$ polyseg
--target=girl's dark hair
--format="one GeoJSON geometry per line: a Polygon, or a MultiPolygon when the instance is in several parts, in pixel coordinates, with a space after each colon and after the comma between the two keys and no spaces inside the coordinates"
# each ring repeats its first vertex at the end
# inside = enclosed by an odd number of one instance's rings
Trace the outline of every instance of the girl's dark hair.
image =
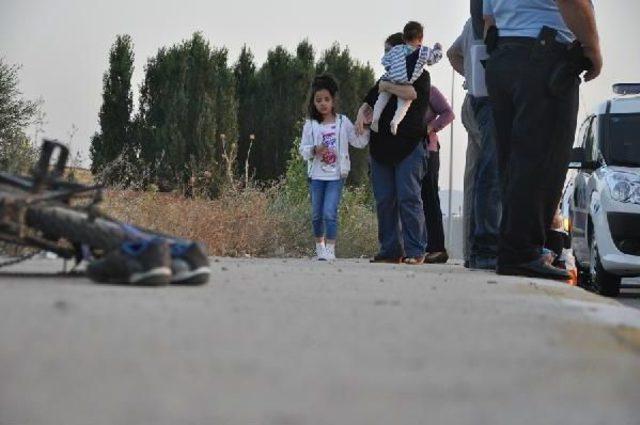
{"type": "Polygon", "coordinates": [[[323,74],[315,77],[312,83],[310,96],[309,100],[308,111],[309,118],[318,122],[322,122],[323,118],[315,106],[315,95],[318,91],[327,90],[334,100],[334,108],[333,112],[335,113],[336,103],[335,103],[338,92],[338,85],[335,79],[330,74],[323,74]]]}
{"type": "Polygon", "coordinates": [[[398,32],[391,35],[385,40],[385,44],[387,44],[393,47],[403,44],[404,44],[404,36],[402,32],[398,32]]]}

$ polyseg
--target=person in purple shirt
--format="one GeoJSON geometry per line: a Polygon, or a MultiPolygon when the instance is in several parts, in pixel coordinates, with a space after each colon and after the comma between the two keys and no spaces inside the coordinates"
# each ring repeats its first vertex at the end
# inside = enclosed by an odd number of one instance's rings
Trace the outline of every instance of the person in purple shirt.
{"type": "Polygon", "coordinates": [[[446,263],[449,257],[445,247],[445,240],[439,194],[439,174],[440,164],[439,151],[440,147],[438,133],[454,121],[455,115],[447,99],[433,84],[430,90],[429,107],[426,119],[428,125],[427,148],[428,152],[427,171],[422,183],[422,196],[427,236],[427,245],[425,263],[446,263]]]}

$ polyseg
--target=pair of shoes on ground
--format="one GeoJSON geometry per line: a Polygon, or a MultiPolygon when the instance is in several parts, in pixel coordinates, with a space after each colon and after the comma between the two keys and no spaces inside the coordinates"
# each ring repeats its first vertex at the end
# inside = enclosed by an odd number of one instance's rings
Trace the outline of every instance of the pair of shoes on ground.
{"type": "Polygon", "coordinates": [[[557,280],[564,281],[568,281],[572,279],[572,275],[569,271],[555,267],[549,263],[547,256],[543,255],[538,258],[530,262],[523,263],[516,265],[508,265],[498,264],[496,271],[498,275],[521,276],[557,280]]]}
{"type": "Polygon", "coordinates": [[[336,260],[335,249],[335,245],[327,244],[316,243],[316,257],[318,261],[332,261],[336,260]]]}
{"type": "Polygon", "coordinates": [[[102,258],[92,261],[87,268],[87,274],[90,279],[102,283],[115,283],[154,286],[158,286],[170,284],[195,285],[201,285],[207,283],[211,272],[208,259],[204,251],[200,245],[195,243],[170,243],[162,238],[149,241],[131,242],[124,242],[119,248],[108,253],[102,258]]]}
{"type": "Polygon", "coordinates": [[[420,257],[416,258],[409,258],[404,261],[407,264],[445,264],[449,261],[449,256],[446,250],[445,251],[431,252],[427,252],[425,256],[421,258],[420,257]]]}
{"type": "Polygon", "coordinates": [[[420,265],[425,263],[425,256],[415,257],[388,257],[377,254],[370,261],[370,263],[375,264],[399,264],[416,265],[420,265]]]}

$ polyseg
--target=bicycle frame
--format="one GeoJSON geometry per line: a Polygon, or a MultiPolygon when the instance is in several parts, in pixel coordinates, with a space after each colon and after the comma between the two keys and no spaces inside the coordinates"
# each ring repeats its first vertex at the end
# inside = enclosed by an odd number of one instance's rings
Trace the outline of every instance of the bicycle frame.
{"type": "Polygon", "coordinates": [[[70,209],[72,200],[82,198],[90,198],[90,203],[82,208],[91,216],[95,217],[95,208],[102,200],[102,186],[90,186],[64,181],[63,177],[69,156],[69,149],[59,142],[51,140],[44,140],[39,159],[30,177],[26,176],[17,176],[6,173],[0,173],[0,183],[18,190],[7,193],[0,191],[0,240],[17,245],[34,247],[54,252],[66,258],[73,258],[76,252],[53,241],[29,234],[25,218],[27,209],[41,204],[54,203],[67,205],[70,209]],[[59,152],[56,163],[51,164],[55,151],[59,152]]]}

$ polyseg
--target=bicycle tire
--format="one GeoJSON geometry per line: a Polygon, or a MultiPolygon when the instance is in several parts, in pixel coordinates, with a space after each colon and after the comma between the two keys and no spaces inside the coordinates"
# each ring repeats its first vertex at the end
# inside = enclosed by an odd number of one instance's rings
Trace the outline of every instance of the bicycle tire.
{"type": "Polygon", "coordinates": [[[107,251],[118,247],[125,241],[129,239],[121,223],[98,217],[91,220],[88,213],[60,205],[34,206],[28,208],[26,215],[26,222],[28,226],[40,231],[50,237],[65,239],[74,244],[81,245],[87,245],[92,248],[107,251]]]}

